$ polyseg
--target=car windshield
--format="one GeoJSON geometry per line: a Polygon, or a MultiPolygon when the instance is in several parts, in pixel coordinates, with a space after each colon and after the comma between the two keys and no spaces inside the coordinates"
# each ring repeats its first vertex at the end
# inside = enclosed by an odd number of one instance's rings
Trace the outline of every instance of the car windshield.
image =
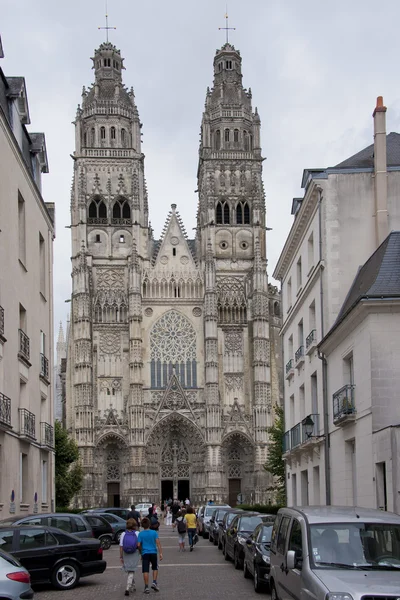
{"type": "Polygon", "coordinates": [[[215,515],[215,518],[218,520],[222,520],[223,516],[224,516],[228,509],[221,509],[223,510],[218,510],[215,515]]]}
{"type": "Polygon", "coordinates": [[[263,526],[262,530],[261,539],[261,543],[266,544],[270,544],[272,531],[273,526],[271,525],[269,526],[263,526]]]}
{"type": "Polygon", "coordinates": [[[254,516],[250,517],[244,517],[240,518],[239,531],[253,531],[257,525],[261,522],[261,518],[257,516],[254,516]]]}
{"type": "Polygon", "coordinates": [[[205,511],[204,516],[210,517],[216,509],[215,510],[215,506],[209,506],[211,507],[206,507],[205,511]]]}
{"type": "Polygon", "coordinates": [[[331,568],[390,569],[400,569],[400,524],[366,523],[356,523],[345,523],[315,524],[310,526],[312,551],[314,563],[316,567],[331,568]]]}
{"type": "Polygon", "coordinates": [[[237,514],[235,513],[228,513],[228,514],[226,521],[227,526],[228,525],[230,525],[231,521],[232,523],[233,518],[237,516],[237,514]]]}

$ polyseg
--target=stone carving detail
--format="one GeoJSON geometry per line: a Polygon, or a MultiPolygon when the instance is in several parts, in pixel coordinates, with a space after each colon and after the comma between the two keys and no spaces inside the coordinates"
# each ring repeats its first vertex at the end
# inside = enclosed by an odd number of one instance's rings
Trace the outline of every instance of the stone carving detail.
{"type": "Polygon", "coordinates": [[[217,281],[218,307],[218,315],[220,323],[247,323],[247,304],[244,284],[244,280],[238,277],[223,277],[217,281]]]}
{"type": "Polygon", "coordinates": [[[120,347],[121,343],[120,334],[112,332],[105,332],[100,334],[100,354],[114,354],[120,351],[120,347]]]}
{"type": "Polygon", "coordinates": [[[163,409],[164,408],[174,411],[179,410],[185,408],[185,400],[180,390],[176,389],[171,389],[168,393],[163,405],[163,409]]]}
{"type": "Polygon", "coordinates": [[[167,264],[169,260],[168,256],[164,255],[162,257],[161,255],[160,262],[163,264],[167,264]]]}
{"type": "Polygon", "coordinates": [[[235,464],[231,464],[233,465],[229,465],[228,476],[230,478],[241,478],[242,475],[241,470],[241,465],[235,464]]]}
{"type": "Polygon", "coordinates": [[[153,309],[149,307],[147,307],[144,312],[147,317],[151,317],[153,314],[153,309]]]}
{"type": "Polygon", "coordinates": [[[107,462],[119,462],[119,455],[117,450],[116,449],[112,449],[108,452],[107,459],[106,457],[107,462]]]}
{"type": "Polygon", "coordinates": [[[190,322],[181,314],[173,310],[164,314],[154,325],[151,332],[151,339],[150,343],[151,359],[174,364],[196,359],[196,334],[190,322]]]}
{"type": "Polygon", "coordinates": [[[241,455],[239,449],[235,447],[230,448],[230,449],[228,453],[228,460],[233,461],[240,461],[241,459],[241,455]]]}
{"type": "Polygon", "coordinates": [[[170,239],[171,244],[174,246],[178,245],[179,243],[179,238],[175,236],[172,236],[170,239]]]}
{"type": "Polygon", "coordinates": [[[231,329],[224,331],[224,346],[226,354],[232,353],[243,354],[243,333],[242,329],[231,329]]]}
{"type": "Polygon", "coordinates": [[[181,264],[185,265],[189,263],[189,257],[187,256],[182,256],[180,259],[181,264]]]}
{"type": "Polygon", "coordinates": [[[189,462],[189,453],[188,449],[185,444],[182,440],[177,438],[173,438],[165,444],[161,453],[161,462],[166,463],[173,462],[174,457],[176,457],[178,463],[189,462]]]}
{"type": "Polygon", "coordinates": [[[189,465],[178,465],[178,471],[177,473],[179,478],[189,478],[190,474],[190,469],[189,465]]]}
{"type": "Polygon", "coordinates": [[[98,290],[110,289],[111,287],[113,290],[120,289],[125,289],[124,269],[118,269],[106,268],[100,269],[100,267],[97,271],[97,277],[96,286],[98,290]]]}
{"type": "Polygon", "coordinates": [[[161,477],[164,478],[173,478],[174,473],[172,464],[161,465],[161,477]]]}
{"type": "Polygon", "coordinates": [[[108,482],[115,481],[120,481],[120,469],[118,465],[113,464],[109,464],[107,467],[107,480],[108,482]]]}
{"type": "Polygon", "coordinates": [[[202,311],[200,307],[195,307],[192,312],[193,316],[198,317],[200,317],[202,313],[202,311]]]}
{"type": "Polygon", "coordinates": [[[226,374],[225,377],[225,384],[227,391],[233,391],[237,390],[242,391],[243,387],[243,375],[239,374],[226,374]]]}

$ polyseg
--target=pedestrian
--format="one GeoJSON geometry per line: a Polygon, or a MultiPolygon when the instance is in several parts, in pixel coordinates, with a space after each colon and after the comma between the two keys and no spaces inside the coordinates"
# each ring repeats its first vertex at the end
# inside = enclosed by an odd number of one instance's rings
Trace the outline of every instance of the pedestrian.
{"type": "Polygon", "coordinates": [[[185,500],[185,504],[186,508],[191,504],[190,499],[187,497],[185,500]]]}
{"type": "Polygon", "coordinates": [[[153,530],[158,531],[160,524],[158,518],[158,516],[156,512],[153,512],[150,518],[150,529],[153,530]]]}
{"type": "Polygon", "coordinates": [[[128,514],[127,517],[128,521],[130,519],[134,519],[137,523],[138,530],[140,528],[141,516],[139,512],[140,511],[137,511],[135,506],[133,503],[131,506],[131,509],[128,514]]]}
{"type": "Polygon", "coordinates": [[[158,532],[150,529],[150,520],[145,516],[142,520],[142,531],[140,531],[138,538],[138,543],[142,558],[142,570],[144,582],[144,594],[150,594],[149,583],[149,578],[150,564],[153,572],[153,580],[151,587],[154,591],[159,591],[157,580],[158,572],[157,550],[159,554],[159,559],[161,562],[163,557],[161,545],[158,532]]]}
{"type": "Polygon", "coordinates": [[[127,581],[126,585],[125,596],[129,596],[130,591],[135,591],[135,586],[134,575],[139,562],[140,554],[138,548],[138,542],[137,523],[135,519],[131,518],[127,520],[126,529],[121,535],[120,540],[120,559],[122,563],[122,567],[126,573],[128,573],[127,581]]]}
{"type": "Polygon", "coordinates": [[[194,537],[197,532],[197,520],[192,507],[190,505],[187,509],[186,514],[184,518],[186,522],[188,537],[188,541],[190,548],[190,552],[194,551],[193,550],[194,542],[194,537]]]}
{"type": "Polygon", "coordinates": [[[178,502],[175,500],[172,505],[171,507],[172,517],[172,523],[174,524],[176,518],[178,513],[179,513],[180,509],[178,502]]]}
{"type": "Polygon", "coordinates": [[[184,517],[184,511],[180,511],[177,515],[174,523],[173,524],[173,528],[176,528],[178,533],[179,552],[185,552],[185,539],[187,527],[186,521],[184,517]]]}
{"type": "Polygon", "coordinates": [[[167,505],[166,509],[165,524],[168,526],[172,525],[172,514],[170,506],[167,505]]]}

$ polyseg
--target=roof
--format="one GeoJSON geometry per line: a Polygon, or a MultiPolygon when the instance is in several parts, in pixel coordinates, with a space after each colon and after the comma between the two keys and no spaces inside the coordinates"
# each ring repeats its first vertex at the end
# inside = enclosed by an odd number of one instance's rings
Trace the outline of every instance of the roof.
{"type": "Polygon", "coordinates": [[[287,511],[291,511],[300,513],[308,519],[309,523],[325,523],[330,522],[334,523],[347,522],[359,522],[392,523],[400,524],[400,516],[390,512],[385,512],[378,509],[373,509],[361,507],[339,506],[307,506],[301,507],[284,508],[279,510],[279,515],[287,511]]]}
{"type": "Polygon", "coordinates": [[[380,299],[396,297],[400,297],[400,231],[391,232],[391,233],[360,269],[356,277],[337,318],[336,325],[363,299],[375,298],[380,299]]]}
{"type": "Polygon", "coordinates": [[[25,83],[24,77],[17,76],[11,77],[7,76],[7,80],[9,87],[9,95],[14,96],[19,96],[22,91],[23,91],[25,83]]]}
{"type": "MultiPolygon", "coordinates": [[[[370,145],[359,152],[332,168],[337,169],[374,168],[374,144],[370,145]]],[[[387,144],[387,166],[390,167],[400,166],[400,133],[391,132],[386,136],[387,144]]]]}

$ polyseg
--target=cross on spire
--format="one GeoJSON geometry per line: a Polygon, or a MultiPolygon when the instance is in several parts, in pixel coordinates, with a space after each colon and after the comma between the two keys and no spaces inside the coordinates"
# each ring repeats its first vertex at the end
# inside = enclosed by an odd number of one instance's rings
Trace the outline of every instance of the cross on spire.
{"type": "Polygon", "coordinates": [[[225,18],[226,22],[226,26],[224,27],[220,27],[217,29],[221,30],[225,30],[226,32],[226,43],[229,43],[229,31],[232,30],[236,30],[236,28],[234,27],[229,27],[229,19],[227,10],[226,9],[225,18]]]}
{"type": "Polygon", "coordinates": [[[116,27],[108,26],[108,18],[107,1],[106,4],[106,12],[105,16],[106,26],[104,27],[98,27],[99,30],[103,30],[102,29],[106,30],[106,39],[107,43],[109,41],[108,36],[108,31],[111,30],[116,30],[116,27]]]}

